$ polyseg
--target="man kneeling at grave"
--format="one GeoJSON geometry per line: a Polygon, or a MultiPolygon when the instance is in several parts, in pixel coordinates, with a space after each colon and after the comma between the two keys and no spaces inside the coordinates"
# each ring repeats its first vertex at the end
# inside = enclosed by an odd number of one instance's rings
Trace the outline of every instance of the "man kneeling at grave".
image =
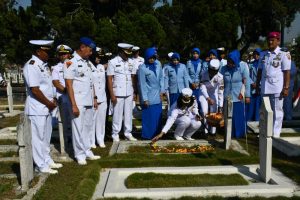
{"type": "Polygon", "coordinates": [[[177,140],[194,140],[194,139],[190,137],[200,128],[201,124],[200,119],[201,121],[201,118],[198,112],[198,107],[197,102],[195,96],[192,95],[192,90],[189,88],[183,88],[180,95],[176,102],[172,105],[169,113],[170,113],[166,123],[161,133],[154,138],[153,138],[152,142],[155,142],[165,134],[166,134],[173,124],[175,123],[177,126],[175,130],[174,137],[177,140]]]}

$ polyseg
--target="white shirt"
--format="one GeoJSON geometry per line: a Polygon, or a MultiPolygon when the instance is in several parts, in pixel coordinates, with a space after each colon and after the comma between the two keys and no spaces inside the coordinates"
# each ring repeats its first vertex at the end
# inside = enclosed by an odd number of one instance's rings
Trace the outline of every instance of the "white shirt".
{"type": "Polygon", "coordinates": [[[73,81],[73,87],[75,100],[77,105],[80,106],[92,106],[93,104],[93,90],[92,73],[92,69],[95,68],[93,64],[88,60],[81,58],[75,51],[73,55],[74,56],[70,61],[66,62],[65,61],[64,70],[64,78],[67,79],[72,79],[73,81]]]}
{"type": "Polygon", "coordinates": [[[107,101],[106,94],[106,74],[104,66],[102,64],[98,64],[96,68],[93,68],[92,73],[94,86],[95,92],[96,97],[97,95],[97,102],[100,103],[106,101],[107,101]]]}
{"type": "Polygon", "coordinates": [[[196,115],[199,115],[198,109],[198,105],[196,100],[194,100],[194,102],[191,106],[184,109],[181,109],[177,108],[177,102],[176,102],[171,106],[170,110],[170,114],[165,125],[162,130],[162,132],[167,133],[172,126],[176,120],[177,119],[183,116],[187,116],[191,118],[192,119],[194,119],[196,115]]]}
{"type": "Polygon", "coordinates": [[[116,56],[116,57],[109,61],[108,64],[107,75],[109,76],[113,76],[113,91],[115,96],[122,96],[124,97],[132,95],[133,93],[132,79],[131,76],[132,74],[136,74],[136,70],[133,62],[130,58],[126,61],[123,60],[120,56],[116,56]]]}
{"type": "Polygon", "coordinates": [[[139,56],[136,58],[132,58],[132,60],[133,60],[136,71],[139,69],[140,65],[144,64],[144,58],[143,58],[139,56]]]}
{"type": "Polygon", "coordinates": [[[273,52],[267,51],[263,54],[265,55],[260,59],[258,69],[262,69],[261,90],[262,94],[280,94],[283,88],[283,80],[284,80],[283,76],[283,71],[292,69],[291,68],[291,57],[289,53],[290,52],[284,52],[280,50],[280,47],[277,47],[273,52]]]}
{"type": "Polygon", "coordinates": [[[223,75],[220,73],[219,72],[210,80],[208,71],[204,71],[206,72],[202,73],[201,80],[200,91],[200,95],[203,95],[206,100],[209,96],[211,99],[214,95],[215,98],[212,98],[217,100],[216,105],[217,103],[218,107],[223,107],[223,100],[224,84],[223,75]]]}
{"type": "Polygon", "coordinates": [[[50,70],[46,63],[45,63],[37,57],[34,54],[31,59],[27,62],[25,64],[23,70],[23,72],[25,80],[26,87],[28,94],[25,105],[25,114],[30,115],[48,115],[49,113],[49,109],[43,104],[35,98],[30,89],[30,88],[35,87],[39,87],[39,88],[44,95],[49,101],[53,101],[53,98],[55,95],[53,91],[52,78],[50,70]]]}
{"type": "MultiPolygon", "coordinates": [[[[52,80],[58,80],[60,84],[64,87],[65,87],[64,72],[63,73],[64,63],[60,62],[58,64],[52,67],[52,80]]],[[[56,90],[57,91],[56,95],[57,93],[57,98],[58,98],[63,94],[60,91],[56,90]]]]}

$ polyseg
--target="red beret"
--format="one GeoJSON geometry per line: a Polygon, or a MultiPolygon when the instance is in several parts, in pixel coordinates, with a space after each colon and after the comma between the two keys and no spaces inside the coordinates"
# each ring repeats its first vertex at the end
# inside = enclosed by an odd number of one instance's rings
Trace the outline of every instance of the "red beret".
{"type": "Polygon", "coordinates": [[[268,38],[275,38],[280,40],[281,38],[281,34],[278,32],[271,32],[268,34],[268,38]]]}

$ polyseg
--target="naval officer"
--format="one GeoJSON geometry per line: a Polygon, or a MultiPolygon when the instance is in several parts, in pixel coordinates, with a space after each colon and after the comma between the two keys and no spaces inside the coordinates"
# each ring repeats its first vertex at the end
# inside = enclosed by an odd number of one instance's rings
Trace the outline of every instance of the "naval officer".
{"type": "Polygon", "coordinates": [[[35,50],[31,58],[24,66],[23,72],[28,96],[27,95],[25,106],[25,113],[29,118],[31,123],[32,145],[33,160],[36,166],[36,170],[40,172],[54,174],[58,173],[58,171],[52,168],[61,168],[62,164],[54,162],[50,156],[50,142],[52,131],[51,112],[57,106],[53,90],[51,73],[47,63],[49,56],[49,51],[53,42],[52,40],[31,40],[30,43],[35,46],[35,50]]]}
{"type": "Polygon", "coordinates": [[[282,51],[279,46],[280,44],[280,38],[281,36],[279,32],[270,32],[268,35],[268,50],[264,52],[262,57],[259,62],[258,69],[256,85],[257,93],[261,92],[261,96],[266,96],[270,98],[270,101],[273,112],[273,137],[280,137],[281,130],[282,126],[283,116],[283,98],[288,96],[290,81],[291,57],[290,53],[282,51]]]}
{"type": "Polygon", "coordinates": [[[93,133],[93,106],[97,107],[97,99],[94,91],[92,77],[92,70],[96,67],[87,59],[92,55],[92,51],[96,48],[95,44],[91,39],[86,37],[82,37],[79,44],[78,49],[73,53],[73,57],[69,62],[65,62],[64,71],[64,76],[69,97],[70,98],[72,115],[72,140],[75,158],[76,158],[79,165],[87,165],[86,159],[92,160],[96,160],[101,157],[94,155],[90,148],[91,146],[90,141],[90,137],[93,133]]]}
{"type": "Polygon", "coordinates": [[[113,142],[120,142],[119,133],[121,131],[123,118],[124,118],[124,134],[127,139],[131,141],[137,141],[132,135],[132,110],[133,104],[132,102],[136,93],[134,90],[136,69],[133,60],[128,57],[132,54],[132,47],[134,46],[126,43],[118,43],[119,53],[116,57],[109,61],[108,66],[107,72],[108,88],[110,95],[113,108],[112,134],[113,142]]]}

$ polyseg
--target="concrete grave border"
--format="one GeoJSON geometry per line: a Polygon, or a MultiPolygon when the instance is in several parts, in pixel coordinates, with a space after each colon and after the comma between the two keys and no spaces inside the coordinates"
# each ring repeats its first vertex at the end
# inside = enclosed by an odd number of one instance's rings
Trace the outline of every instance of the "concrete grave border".
{"type": "Polygon", "coordinates": [[[291,197],[299,188],[294,183],[275,168],[272,169],[272,177],[269,184],[260,181],[260,178],[256,171],[259,165],[247,165],[243,166],[207,166],[185,167],[160,167],[138,168],[122,168],[104,169],[100,174],[100,181],[96,187],[96,189],[92,199],[106,198],[111,197],[116,197],[120,198],[127,197],[161,199],[177,198],[183,196],[212,196],[216,195],[226,197],[238,196],[243,197],[262,196],[266,197],[279,196],[286,196],[291,197]],[[126,179],[129,175],[137,172],[142,173],[152,172],[156,173],[177,174],[202,174],[206,173],[213,174],[227,174],[240,173],[250,184],[246,186],[223,186],[201,187],[185,187],[161,188],[127,189],[124,183],[126,179]]]}

